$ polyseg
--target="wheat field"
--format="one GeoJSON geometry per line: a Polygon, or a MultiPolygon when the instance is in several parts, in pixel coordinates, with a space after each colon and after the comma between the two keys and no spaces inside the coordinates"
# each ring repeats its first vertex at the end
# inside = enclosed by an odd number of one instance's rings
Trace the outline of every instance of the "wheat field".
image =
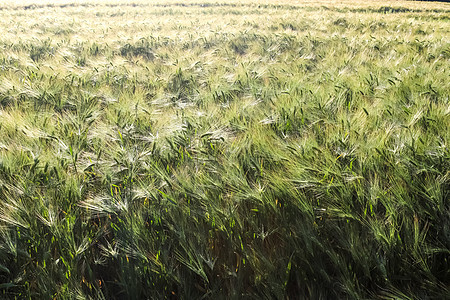
{"type": "Polygon", "coordinates": [[[6,1],[0,6],[0,298],[9,299],[450,299],[450,130],[450,4],[435,2],[381,1],[240,0],[156,1],[6,1]]]}

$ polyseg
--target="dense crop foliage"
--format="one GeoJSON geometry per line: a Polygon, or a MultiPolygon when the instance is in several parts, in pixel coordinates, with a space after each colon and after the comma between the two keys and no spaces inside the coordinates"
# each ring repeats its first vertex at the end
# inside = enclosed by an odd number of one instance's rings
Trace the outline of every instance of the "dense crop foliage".
{"type": "Polygon", "coordinates": [[[349,299],[377,298],[384,299],[445,299],[450,295],[450,155],[448,147],[450,135],[450,6],[446,4],[398,2],[336,5],[325,2],[277,2],[260,4],[249,2],[140,2],[130,4],[101,2],[0,6],[0,297],[14,299],[137,299],[158,298],[349,299]]]}

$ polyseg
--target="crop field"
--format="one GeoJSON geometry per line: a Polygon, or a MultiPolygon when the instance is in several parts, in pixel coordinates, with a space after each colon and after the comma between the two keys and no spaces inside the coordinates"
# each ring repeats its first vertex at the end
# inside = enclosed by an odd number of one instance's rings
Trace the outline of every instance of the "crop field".
{"type": "Polygon", "coordinates": [[[218,0],[178,1],[5,1],[0,4],[0,299],[450,299],[450,58],[450,4],[437,2],[371,1],[222,1],[218,0]]]}

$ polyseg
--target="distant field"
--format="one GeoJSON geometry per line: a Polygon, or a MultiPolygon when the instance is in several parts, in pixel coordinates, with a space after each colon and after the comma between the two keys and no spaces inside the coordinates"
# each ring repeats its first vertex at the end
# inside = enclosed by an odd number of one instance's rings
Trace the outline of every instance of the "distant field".
{"type": "Polygon", "coordinates": [[[450,299],[450,293],[450,52],[450,4],[430,2],[380,1],[108,1],[8,1],[0,3],[0,298],[17,299],[450,299]]]}

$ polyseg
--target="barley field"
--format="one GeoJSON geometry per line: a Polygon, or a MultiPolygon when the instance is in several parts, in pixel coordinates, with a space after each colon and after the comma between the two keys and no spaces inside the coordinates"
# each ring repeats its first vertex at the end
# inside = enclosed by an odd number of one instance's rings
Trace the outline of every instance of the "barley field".
{"type": "Polygon", "coordinates": [[[450,62],[450,4],[440,2],[285,0],[112,1],[4,1],[0,5],[0,299],[450,299],[450,62]]]}

